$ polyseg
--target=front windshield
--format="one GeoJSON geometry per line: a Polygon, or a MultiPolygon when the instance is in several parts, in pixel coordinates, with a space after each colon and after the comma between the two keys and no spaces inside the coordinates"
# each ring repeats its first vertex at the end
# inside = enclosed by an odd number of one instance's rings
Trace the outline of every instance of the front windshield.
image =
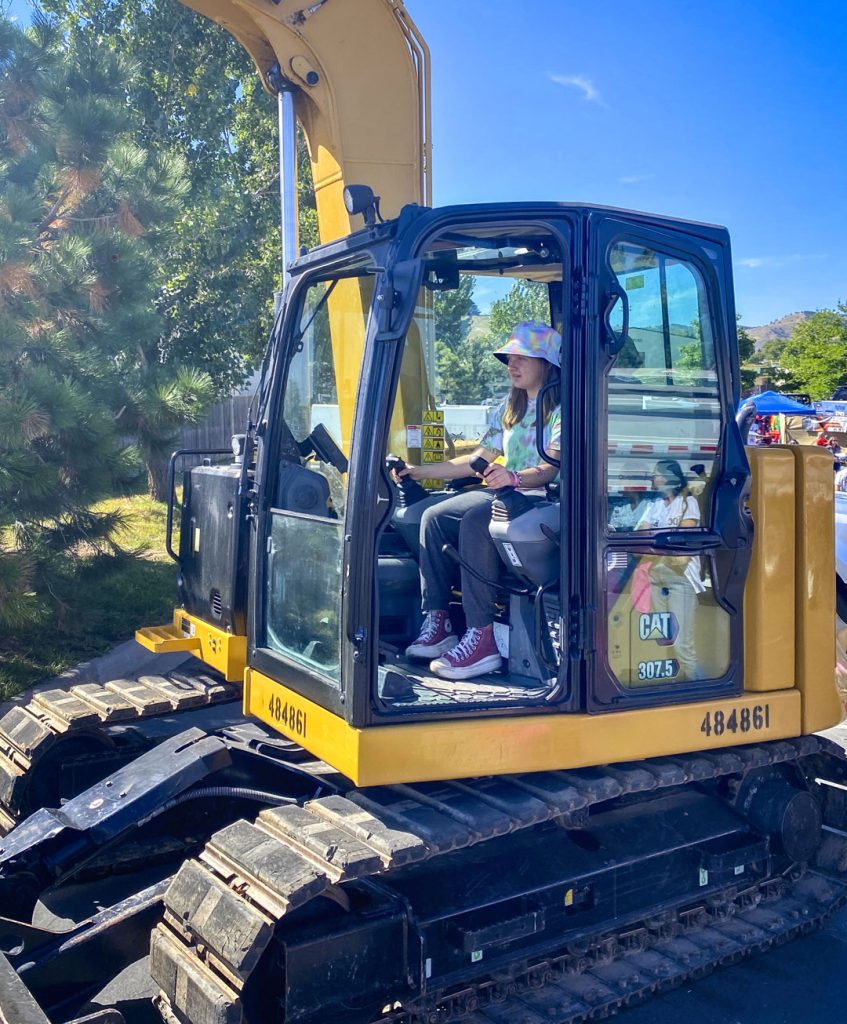
{"type": "Polygon", "coordinates": [[[557,469],[544,464],[536,446],[536,420],[540,417],[545,449],[553,456],[561,444],[561,400],[558,388],[565,287],[563,247],[550,230],[540,226],[457,227],[434,241],[423,255],[424,272],[413,318],[406,335],[385,450],[405,465],[398,505],[381,537],[378,557],[380,661],[378,695],[393,713],[452,712],[468,707],[520,707],[543,702],[560,683],[559,547],[554,539],[561,527],[557,469]],[[515,483],[512,473],[523,474],[514,490],[519,504],[514,521],[494,518],[492,500],[498,487],[515,483]],[[454,671],[440,662],[451,657],[451,649],[477,643],[474,665],[454,671]],[[470,462],[480,456],[499,482],[486,486],[470,462]],[[444,635],[427,638],[433,608],[443,612],[444,635]],[[466,571],[443,550],[445,543],[472,568],[466,571]],[[505,344],[514,351],[494,356],[505,344]]]}
{"type": "Polygon", "coordinates": [[[323,475],[329,484],[334,515],[342,517],[346,506],[346,462],[350,454],[354,409],[370,304],[373,296],[374,279],[371,275],[352,278],[318,280],[309,285],[303,298],[296,335],[297,349],[289,365],[283,403],[283,413],[285,424],[307,467],[323,475]],[[332,449],[320,445],[321,427],[330,436],[332,449]],[[344,460],[332,456],[336,450],[344,460]]]}

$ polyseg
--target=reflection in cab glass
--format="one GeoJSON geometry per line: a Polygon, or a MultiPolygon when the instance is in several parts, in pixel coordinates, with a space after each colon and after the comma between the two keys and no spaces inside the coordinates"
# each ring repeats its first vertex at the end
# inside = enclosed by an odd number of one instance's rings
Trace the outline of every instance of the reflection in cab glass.
{"type": "Polygon", "coordinates": [[[558,458],[562,442],[560,376],[563,296],[563,257],[558,241],[540,228],[474,229],[432,243],[414,317],[405,340],[386,453],[397,501],[379,547],[380,696],[398,710],[453,709],[458,705],[514,705],[543,700],[558,683],[560,663],[558,458]]]}
{"type": "Polygon", "coordinates": [[[607,552],[608,662],[615,677],[624,687],[651,687],[717,678],[728,670],[730,645],[729,616],[713,599],[712,567],[706,558],[677,552],[648,554],[614,549],[615,534],[707,528],[711,525],[711,489],[719,452],[721,417],[712,319],[702,275],[692,263],[637,245],[620,241],[610,249],[609,260],[627,303],[618,298],[609,318],[617,352],[607,376],[607,528],[611,545],[607,552]]]}
{"type": "Polygon", "coordinates": [[[265,646],[336,683],[340,678],[340,617],[343,529],[354,404],[374,279],[369,276],[311,283],[305,292],[297,332],[298,346],[288,368],[282,406],[282,435],[268,552],[265,646]]]}

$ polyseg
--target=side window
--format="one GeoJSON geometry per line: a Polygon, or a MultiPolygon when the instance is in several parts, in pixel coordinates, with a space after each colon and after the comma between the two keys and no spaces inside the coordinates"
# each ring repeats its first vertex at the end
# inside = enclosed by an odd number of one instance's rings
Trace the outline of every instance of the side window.
{"type": "Polygon", "coordinates": [[[656,528],[690,526],[695,507],[701,520],[696,525],[707,525],[710,518],[710,490],[720,439],[721,415],[712,324],[704,282],[697,268],[691,263],[625,241],[612,246],[609,259],[627,303],[618,298],[607,322],[614,336],[617,352],[607,377],[608,434],[607,472],[608,528],[616,532],[629,532],[650,525],[656,528]],[[680,520],[675,522],[648,523],[644,515],[648,503],[666,494],[669,487],[697,503],[685,502],[687,514],[676,515],[676,508],[663,518],[680,520]]]}
{"type": "Polygon", "coordinates": [[[308,514],[343,518],[346,502],[346,473],[351,441],[352,421],[368,312],[373,292],[373,277],[314,282],[308,289],[304,298],[297,332],[299,343],[289,366],[283,406],[283,417],[289,436],[287,446],[283,443],[283,462],[277,506],[308,514]],[[296,499],[305,497],[304,487],[309,481],[307,474],[324,478],[314,481],[317,490],[328,493],[312,506],[301,507],[296,499]]]}
{"type": "Polygon", "coordinates": [[[266,551],[266,592],[264,645],[315,673],[335,687],[340,679],[340,632],[344,518],[346,506],[348,458],[350,454],[354,408],[373,286],[372,276],[312,282],[304,297],[300,318],[294,330],[294,351],[288,370],[282,404],[283,421],[278,474],[266,551]]]}
{"type": "MultiPolygon", "coordinates": [[[[693,529],[711,526],[711,490],[717,469],[722,418],[712,318],[703,277],[693,263],[623,240],[612,245],[608,256],[621,293],[606,319],[615,355],[607,373],[607,493],[606,606],[609,667],[619,686],[631,690],[664,688],[723,677],[730,664],[730,618],[714,599],[712,565],[708,554],[634,550],[630,541],[641,531],[693,529]],[[616,536],[629,534],[630,547],[616,548],[616,536]]],[[[644,534],[644,549],[651,548],[650,534],[644,534]]]]}

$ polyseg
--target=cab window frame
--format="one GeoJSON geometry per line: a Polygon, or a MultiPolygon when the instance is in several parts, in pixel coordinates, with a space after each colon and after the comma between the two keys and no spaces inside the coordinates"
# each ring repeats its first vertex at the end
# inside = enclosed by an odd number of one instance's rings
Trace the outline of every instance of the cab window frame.
{"type": "MultiPolygon", "coordinates": [[[[283,321],[269,362],[273,375],[266,389],[266,406],[259,409],[256,432],[259,451],[255,486],[263,497],[252,525],[254,533],[250,557],[250,589],[257,599],[251,604],[248,625],[248,665],[340,718],[349,718],[350,708],[345,696],[349,685],[349,643],[346,630],[347,607],[341,602],[339,621],[339,677],[336,684],[327,673],[322,673],[266,644],[266,620],[268,608],[268,547],[274,522],[275,500],[278,486],[284,431],[282,415],[291,366],[298,350],[291,347],[292,337],[302,324],[306,301],[310,288],[318,282],[361,277],[379,278],[387,244],[365,245],[360,244],[350,248],[342,247],[335,258],[314,268],[307,265],[289,284],[283,321]]],[[[377,290],[375,286],[369,308],[364,311],[363,349],[354,405],[354,422],[360,398],[364,362],[375,318],[373,314],[377,290]]],[[[338,520],[342,533],[342,579],[347,567],[347,521],[350,514],[348,481],[348,501],[344,516],[338,520]]],[[[288,515],[325,524],[328,517],[288,511],[288,515]]],[[[355,432],[351,436],[348,473],[352,471],[356,449],[355,432]]]]}
{"type": "Polygon", "coordinates": [[[656,549],[655,539],[676,529],[671,527],[617,532],[610,529],[608,511],[609,489],[609,373],[614,371],[614,359],[609,352],[608,324],[601,318],[597,320],[597,411],[592,448],[597,454],[596,479],[600,498],[594,511],[594,528],[599,541],[597,563],[594,570],[593,601],[598,610],[593,630],[595,655],[587,703],[588,711],[612,712],[632,708],[692,702],[715,697],[734,696],[741,692],[743,669],[743,625],[740,607],[730,613],[727,670],[719,677],[628,688],[618,681],[608,661],[608,627],[605,593],[607,554],[615,550],[636,554],[696,554],[706,561],[714,583],[717,576],[716,559],[706,547],[719,533],[718,489],[722,480],[730,474],[738,459],[729,435],[736,424],[730,412],[738,382],[733,373],[733,350],[737,356],[734,328],[723,315],[728,304],[722,301],[722,268],[729,255],[708,238],[698,237],[695,224],[683,243],[678,234],[669,235],[656,225],[627,225],[610,210],[606,224],[599,226],[593,245],[602,246],[600,288],[620,288],[619,278],[611,263],[611,255],[616,245],[626,244],[651,250],[694,267],[699,274],[708,306],[715,360],[716,394],[720,407],[720,426],[714,470],[709,486],[708,521],[701,505],[701,526],[684,528],[685,535],[704,546],[696,551],[656,549]],[[713,259],[706,253],[714,249],[713,259]]]}
{"type": "MultiPolygon", "coordinates": [[[[550,318],[561,317],[565,332],[563,338],[563,364],[561,368],[561,396],[568,394],[571,386],[570,357],[572,346],[571,334],[579,318],[574,315],[570,270],[574,267],[577,257],[576,249],[580,231],[578,215],[564,211],[493,219],[490,211],[478,219],[465,212],[460,220],[454,216],[441,219],[414,240],[407,250],[408,257],[423,262],[432,245],[447,234],[457,235],[463,232],[486,231],[515,235],[526,229],[556,240],[560,249],[561,285],[558,311],[551,302],[550,318]]],[[[442,721],[467,717],[557,713],[579,710],[579,689],[569,674],[570,663],[565,643],[553,700],[543,697],[509,704],[477,702],[458,705],[453,709],[416,709],[414,705],[400,706],[385,701],[378,694],[378,655],[374,653],[368,712],[360,724],[369,725],[421,721],[442,721]]],[[[394,342],[389,388],[380,422],[379,446],[384,446],[388,439],[391,412],[397,397],[405,340],[405,333],[394,342]]],[[[570,451],[563,444],[559,473],[561,484],[559,521],[563,539],[569,536],[570,516],[565,493],[565,481],[570,471],[570,451]]],[[[379,465],[380,487],[386,487],[392,508],[382,521],[374,537],[373,574],[375,582],[378,568],[379,541],[397,501],[396,493],[384,467],[379,465]]],[[[571,586],[568,552],[563,544],[559,573],[560,601],[563,641],[567,630],[567,608],[570,598],[561,588],[571,586]]],[[[375,644],[379,633],[378,588],[376,582],[373,589],[374,612],[372,621],[375,644]]],[[[563,431],[570,427],[570,412],[562,407],[563,431]]],[[[468,266],[467,272],[473,274],[472,266],[468,266]]],[[[522,279],[516,274],[514,281],[522,279]]]]}

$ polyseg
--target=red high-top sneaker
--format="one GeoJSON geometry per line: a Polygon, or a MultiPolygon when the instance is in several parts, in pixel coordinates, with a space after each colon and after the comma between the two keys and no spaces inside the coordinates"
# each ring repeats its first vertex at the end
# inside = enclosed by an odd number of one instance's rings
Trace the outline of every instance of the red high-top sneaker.
{"type": "Polygon", "coordinates": [[[456,645],[458,638],[453,632],[451,623],[447,612],[439,610],[428,612],[423,622],[419,636],[412,644],[407,647],[405,653],[407,658],[424,659],[428,660],[438,656],[449,650],[456,645]]]}
{"type": "Polygon", "coordinates": [[[469,628],[459,643],[440,657],[431,662],[430,670],[442,678],[453,680],[463,680],[501,669],[502,660],[494,638],[493,625],[481,628],[469,628]]]}

